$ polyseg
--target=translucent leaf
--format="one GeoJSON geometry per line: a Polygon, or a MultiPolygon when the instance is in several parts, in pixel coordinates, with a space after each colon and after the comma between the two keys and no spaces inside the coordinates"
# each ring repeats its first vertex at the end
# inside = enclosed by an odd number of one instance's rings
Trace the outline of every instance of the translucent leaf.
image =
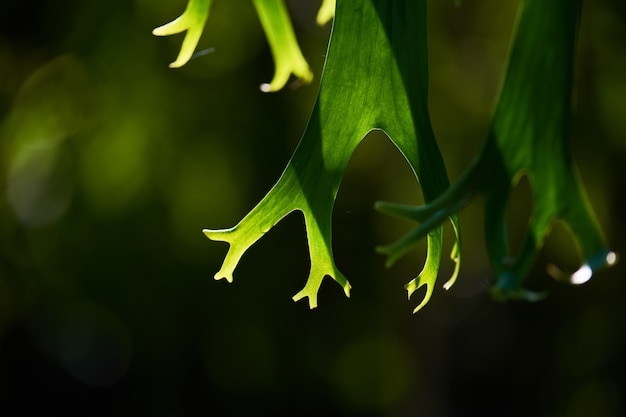
{"type": "Polygon", "coordinates": [[[275,73],[272,81],[268,84],[261,84],[261,90],[265,92],[273,92],[282,89],[289,79],[292,73],[298,77],[302,82],[309,83],[313,80],[313,75],[298,45],[288,13],[283,0],[252,0],[255,6],[265,32],[274,58],[275,66],[275,73]]]}
{"type": "Polygon", "coordinates": [[[187,31],[177,59],[168,66],[175,68],[181,67],[187,63],[192,56],[202,33],[208,17],[212,0],[189,0],[186,8],[182,15],[173,21],[157,28],[153,30],[153,34],[157,36],[166,36],[187,31]]]}
{"type": "MultiPolygon", "coordinates": [[[[311,83],[313,75],[304,57],[297,42],[284,0],[252,0],[268,40],[276,66],[274,76],[270,83],[261,85],[261,90],[266,92],[282,90],[292,73],[303,83],[311,83]]],[[[166,36],[187,31],[177,59],[168,66],[172,68],[182,67],[192,58],[209,15],[209,11],[213,0],[190,0],[183,14],[173,21],[153,30],[153,34],[157,36],[166,36]]]]}
{"type": "MultiPolygon", "coordinates": [[[[443,192],[449,185],[442,159],[432,132],[427,107],[426,0],[355,0],[338,2],[334,24],[317,100],[302,138],[280,179],[255,208],[233,228],[220,230],[203,230],[210,239],[228,242],[230,246],[222,267],[215,277],[232,281],[234,269],[244,252],[275,224],[292,211],[300,210],[304,215],[311,262],[310,274],[304,288],[294,296],[294,300],[308,298],[311,309],[317,306],[317,294],[324,276],[330,276],[341,285],[345,293],[349,296],[350,284],[337,267],[333,258],[331,220],[334,201],[345,169],[354,150],[369,131],[376,129],[384,131],[402,153],[420,180],[425,201],[431,201],[443,192]]],[[[442,250],[442,226],[436,226],[428,234],[428,254],[422,273],[406,287],[410,294],[422,285],[427,285],[426,297],[418,308],[428,301],[438,273],[442,250]]],[[[456,216],[451,213],[453,224],[458,232],[456,216]]]]}
{"type": "Polygon", "coordinates": [[[617,256],[607,249],[583,191],[567,145],[570,127],[574,53],[580,16],[581,0],[525,0],[521,4],[517,30],[511,50],[506,76],[487,136],[480,154],[471,166],[451,188],[434,201],[420,207],[413,207],[388,203],[377,203],[379,211],[421,222],[417,228],[392,245],[383,248],[393,260],[404,254],[413,244],[439,225],[450,214],[458,210],[479,194],[485,196],[485,234],[488,254],[497,278],[493,293],[499,298],[538,299],[542,296],[524,289],[523,282],[533,263],[553,222],[560,219],[567,223],[576,238],[585,261],[579,270],[572,275],[571,281],[580,283],[589,279],[595,269],[615,262],[617,256]],[[506,237],[505,210],[512,187],[521,173],[526,174],[531,184],[534,204],[529,227],[521,248],[517,254],[510,254],[506,237]]]}
{"type": "Polygon", "coordinates": [[[322,5],[321,5],[316,18],[316,21],[318,25],[322,26],[329,22],[334,16],[336,4],[336,0],[323,0],[322,5]]]}

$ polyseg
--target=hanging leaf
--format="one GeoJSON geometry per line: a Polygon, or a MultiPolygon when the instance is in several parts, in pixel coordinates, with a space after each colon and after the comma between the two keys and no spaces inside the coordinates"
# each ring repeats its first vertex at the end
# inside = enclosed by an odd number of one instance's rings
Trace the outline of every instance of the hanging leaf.
{"type": "Polygon", "coordinates": [[[336,5],[336,0],[323,0],[322,4],[317,14],[316,21],[319,26],[322,26],[329,22],[334,16],[336,5]]]}
{"type": "Polygon", "coordinates": [[[172,68],[179,68],[186,64],[192,56],[202,33],[208,16],[212,0],[189,0],[186,8],[182,15],[173,21],[169,23],[154,29],[152,33],[156,36],[166,36],[187,31],[177,59],[169,65],[172,68]]]}
{"type": "MultiPolygon", "coordinates": [[[[293,73],[302,83],[310,83],[313,78],[313,74],[301,51],[296,39],[293,27],[283,0],[252,0],[254,4],[267,37],[276,65],[274,77],[270,83],[261,85],[261,90],[265,92],[273,92],[282,89],[293,73]]],[[[209,15],[209,11],[213,0],[190,0],[183,14],[173,21],[153,30],[153,34],[157,36],[165,36],[187,31],[177,59],[168,66],[172,68],[182,67],[190,60],[198,43],[209,15]]]]}
{"type": "Polygon", "coordinates": [[[579,283],[587,281],[595,270],[616,261],[616,255],[607,249],[583,191],[567,145],[570,130],[574,53],[581,8],[581,0],[526,0],[521,3],[517,30],[510,54],[507,73],[485,142],[479,155],[472,165],[451,188],[435,200],[419,208],[389,203],[378,203],[377,207],[380,211],[420,222],[420,226],[393,244],[379,249],[394,261],[449,216],[479,195],[485,196],[485,235],[488,254],[497,278],[493,293],[500,298],[540,299],[542,295],[523,289],[523,283],[552,224],[560,219],[568,225],[579,244],[584,260],[582,267],[570,276],[570,282],[579,283]],[[534,204],[528,230],[518,254],[510,254],[506,237],[505,214],[510,191],[522,174],[526,175],[531,185],[534,204]]]}
{"type": "Polygon", "coordinates": [[[252,0],[255,6],[268,40],[273,55],[276,68],[274,77],[270,83],[261,85],[261,90],[265,92],[273,92],[282,89],[289,79],[290,75],[293,74],[298,77],[301,82],[309,83],[313,80],[313,75],[298,45],[288,13],[283,0],[252,0]]]}
{"type": "MultiPolygon", "coordinates": [[[[383,130],[403,154],[421,183],[425,201],[431,201],[443,192],[449,185],[443,162],[434,138],[427,109],[427,87],[426,0],[354,0],[338,2],[332,34],[317,100],[302,138],[280,179],[255,208],[233,228],[220,230],[203,230],[211,240],[228,242],[230,246],[222,267],[214,278],[232,281],[234,269],[245,251],[285,216],[296,209],[304,213],[311,263],[310,273],[304,288],[293,297],[296,301],[308,296],[310,308],[317,307],[317,294],[324,276],[331,276],[349,297],[350,284],[337,267],[333,258],[331,228],[332,209],[342,177],[353,151],[370,130],[383,130]]],[[[407,285],[409,296],[420,286],[426,285],[426,294],[416,311],[426,303],[432,294],[439,267],[442,250],[442,227],[438,225],[429,231],[427,259],[420,275],[407,285]]],[[[458,229],[456,216],[449,212],[456,233],[458,229]]],[[[457,272],[446,285],[451,285],[457,272]]]]}

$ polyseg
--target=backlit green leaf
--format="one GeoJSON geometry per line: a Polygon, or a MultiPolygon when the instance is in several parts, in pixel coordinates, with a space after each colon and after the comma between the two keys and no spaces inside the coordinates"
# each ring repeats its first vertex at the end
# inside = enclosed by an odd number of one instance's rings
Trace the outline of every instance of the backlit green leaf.
{"type": "Polygon", "coordinates": [[[449,215],[455,212],[479,194],[486,198],[485,219],[485,234],[488,253],[497,278],[493,293],[499,298],[520,298],[534,300],[542,296],[524,289],[523,283],[552,224],[560,219],[568,225],[579,244],[584,260],[583,266],[569,278],[572,283],[581,283],[589,279],[595,269],[615,262],[617,256],[607,249],[583,191],[567,145],[570,130],[574,53],[581,8],[581,0],[526,0],[521,3],[517,30],[510,54],[507,73],[489,131],[480,154],[471,166],[452,187],[437,199],[421,207],[412,207],[388,203],[378,203],[376,208],[387,213],[421,222],[419,227],[392,245],[382,248],[393,260],[403,255],[413,244],[439,225],[449,215]],[[505,213],[510,192],[521,175],[526,175],[531,183],[534,204],[527,233],[519,254],[510,254],[506,236],[505,213]]]}
{"type": "MultiPolygon", "coordinates": [[[[276,68],[274,76],[270,83],[261,85],[261,90],[267,92],[277,91],[283,88],[292,73],[303,83],[311,83],[313,75],[303,55],[297,42],[284,0],[252,0],[268,40],[274,59],[276,68]]],[[[157,36],[165,36],[187,31],[177,59],[169,67],[174,68],[183,67],[192,57],[209,15],[209,11],[213,0],[190,0],[183,14],[173,21],[153,30],[153,34],[157,36]]],[[[326,2],[320,12],[322,17],[330,19],[332,15],[331,5],[326,2]]]]}
{"type": "Polygon", "coordinates": [[[204,28],[209,12],[212,0],[189,0],[186,8],[182,15],[173,21],[157,28],[153,29],[153,34],[157,36],[166,36],[187,31],[177,59],[169,65],[172,68],[177,68],[186,64],[193,54],[204,28]]]}
{"type": "Polygon", "coordinates": [[[255,6],[268,40],[273,55],[276,68],[274,77],[270,83],[261,85],[261,90],[265,92],[271,92],[280,90],[284,87],[292,73],[305,83],[309,83],[313,80],[313,75],[297,43],[288,13],[283,0],[252,0],[255,6]]]}
{"type": "MultiPolygon", "coordinates": [[[[295,210],[301,211],[304,215],[311,262],[310,274],[304,288],[294,296],[294,301],[307,297],[311,308],[317,307],[317,294],[323,278],[328,275],[341,285],[348,296],[351,286],[335,264],[332,248],[331,219],[334,202],[345,169],[354,150],[369,131],[376,129],[384,131],[403,154],[421,183],[425,201],[431,201],[448,188],[448,181],[443,162],[434,138],[427,109],[427,87],[426,0],[354,0],[338,2],[331,39],[317,99],[308,124],[300,142],[280,179],[256,207],[233,228],[220,230],[203,230],[210,239],[228,242],[230,246],[222,267],[215,277],[232,281],[234,269],[245,251],[286,215],[295,210]]],[[[425,304],[431,296],[439,268],[442,249],[442,226],[437,225],[428,232],[428,254],[423,270],[407,287],[410,296],[419,286],[426,285],[426,295],[416,310],[425,304]]],[[[457,233],[456,215],[449,213],[457,233]]],[[[276,254],[278,266],[281,255],[276,254]]]]}
{"type": "Polygon", "coordinates": [[[336,4],[336,0],[323,0],[322,4],[318,12],[316,19],[317,24],[321,26],[326,24],[333,18],[335,10],[336,4]]]}

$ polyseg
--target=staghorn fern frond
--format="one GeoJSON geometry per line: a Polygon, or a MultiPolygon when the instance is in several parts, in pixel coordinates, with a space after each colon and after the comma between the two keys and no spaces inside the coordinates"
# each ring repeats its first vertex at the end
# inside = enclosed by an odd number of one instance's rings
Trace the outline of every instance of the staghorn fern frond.
{"type": "Polygon", "coordinates": [[[485,196],[485,235],[488,254],[498,280],[492,290],[497,299],[507,298],[533,300],[541,299],[543,295],[524,289],[523,283],[553,223],[560,219],[570,227],[582,253],[584,264],[569,278],[572,283],[581,283],[591,278],[592,273],[599,268],[615,263],[617,255],[607,249],[590,208],[581,185],[567,145],[570,128],[574,56],[581,6],[581,0],[525,0],[521,3],[517,30],[511,50],[505,79],[486,139],[480,154],[471,166],[450,189],[435,200],[420,207],[413,207],[388,203],[378,203],[377,208],[382,212],[420,222],[420,226],[393,244],[378,249],[394,260],[398,258],[452,213],[456,212],[478,195],[485,196]],[[510,254],[506,237],[505,213],[511,189],[522,174],[527,175],[531,185],[534,203],[529,228],[519,253],[510,254]]]}
{"type": "Polygon", "coordinates": [[[316,18],[316,21],[318,25],[322,26],[328,23],[334,16],[336,5],[336,0],[323,0],[322,5],[321,5],[316,18]]]}
{"type": "Polygon", "coordinates": [[[200,38],[209,15],[209,11],[213,0],[189,0],[189,1],[183,14],[173,21],[154,29],[152,33],[156,36],[167,36],[187,31],[177,59],[169,65],[172,68],[179,68],[186,64],[192,56],[200,38]]]}
{"type": "MultiPolygon", "coordinates": [[[[394,243],[377,249],[388,256],[387,265],[393,264],[426,236],[429,250],[421,273],[406,285],[409,298],[419,287],[426,286],[425,295],[414,311],[423,307],[433,294],[442,254],[442,223],[450,218],[457,239],[451,255],[457,264],[452,277],[443,286],[448,290],[459,273],[461,243],[457,212],[479,195],[486,197],[485,232],[488,255],[498,280],[491,291],[498,298],[538,300],[544,295],[526,290],[523,283],[554,221],[562,220],[570,227],[584,257],[584,264],[568,278],[576,284],[588,280],[596,269],[616,263],[617,254],[607,249],[585,196],[567,146],[570,126],[574,54],[581,9],[581,0],[522,0],[503,85],[482,150],[470,167],[451,188],[430,124],[427,106],[428,86],[426,28],[426,0],[356,0],[348,1],[324,0],[316,18],[320,26],[335,18],[317,99],[304,135],[278,182],[238,224],[230,229],[203,230],[208,238],[231,245],[216,279],[232,281],[235,268],[245,252],[287,214],[300,210],[304,215],[311,262],[310,272],[304,288],[293,297],[295,301],[307,297],[311,308],[317,307],[317,294],[324,277],[331,276],[349,297],[351,285],[334,263],[331,221],[334,202],[348,161],[357,146],[370,130],[383,130],[407,160],[421,184],[425,205],[418,207],[379,202],[376,206],[381,212],[418,221],[420,225],[394,243]],[[511,255],[506,237],[505,215],[510,193],[522,174],[530,180],[534,204],[529,227],[520,251],[511,255]]],[[[309,83],[313,76],[298,46],[283,0],[253,0],[277,66],[271,83],[261,85],[262,91],[277,91],[284,86],[292,74],[309,83]]],[[[158,36],[188,31],[173,68],[184,65],[192,55],[206,21],[212,0],[190,0],[185,12],[178,19],[153,31],[158,36]]],[[[566,274],[551,266],[552,273],[564,278],[566,274]]]]}
{"type": "MultiPolygon", "coordinates": [[[[284,0],[252,0],[267,38],[275,63],[275,72],[271,82],[260,86],[261,90],[265,92],[274,92],[283,88],[293,73],[302,83],[310,83],[313,79],[313,74],[298,44],[294,31],[284,0]]],[[[166,36],[187,31],[177,59],[168,66],[172,68],[179,68],[186,64],[191,58],[198,43],[209,15],[209,11],[213,0],[189,0],[186,8],[182,15],[173,21],[153,30],[153,34],[157,36],[166,36]]],[[[328,18],[331,7],[326,1],[319,12],[328,18]]]]}
{"type": "MultiPolygon", "coordinates": [[[[232,280],[233,272],[243,253],[281,219],[292,211],[300,210],[304,215],[311,262],[310,274],[304,288],[294,296],[294,300],[308,298],[311,309],[317,306],[317,294],[324,276],[329,276],[342,286],[345,294],[349,296],[350,284],[336,266],[332,249],[331,217],[334,203],[342,177],[352,153],[368,132],[375,129],[384,131],[403,154],[421,183],[425,201],[432,201],[448,187],[447,175],[430,124],[427,106],[426,0],[356,0],[338,2],[332,34],[317,100],[303,137],[279,180],[256,207],[234,227],[230,229],[204,231],[209,239],[228,242],[230,246],[222,267],[214,278],[232,280]]],[[[426,295],[416,310],[422,307],[431,296],[438,273],[442,250],[442,227],[438,226],[428,233],[428,254],[423,270],[407,287],[410,296],[421,285],[427,286],[426,295]]],[[[454,229],[458,232],[457,215],[450,213],[454,229]]]]}

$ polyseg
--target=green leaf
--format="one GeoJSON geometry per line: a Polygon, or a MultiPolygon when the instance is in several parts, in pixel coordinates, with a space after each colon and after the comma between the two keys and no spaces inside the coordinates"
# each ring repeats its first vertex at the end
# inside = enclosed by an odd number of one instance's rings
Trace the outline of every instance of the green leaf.
{"type": "Polygon", "coordinates": [[[418,240],[478,195],[485,196],[485,234],[488,254],[497,278],[492,294],[499,298],[520,298],[534,300],[542,296],[523,289],[523,283],[552,224],[559,218],[569,226],[579,245],[585,261],[581,268],[570,277],[570,282],[581,283],[589,279],[596,269],[615,262],[617,256],[607,249],[583,191],[567,145],[570,127],[574,55],[581,5],[580,0],[526,0],[521,3],[517,30],[511,50],[506,76],[487,136],[480,154],[471,166],[450,189],[436,200],[421,207],[412,207],[388,203],[377,203],[379,211],[421,222],[420,226],[394,244],[383,248],[393,258],[399,257],[418,240]],[[531,183],[534,205],[528,230],[522,247],[517,254],[510,254],[506,237],[505,213],[510,192],[521,175],[526,175],[531,183]]]}
{"type": "MultiPolygon", "coordinates": [[[[336,266],[333,255],[331,221],[333,206],[342,177],[353,151],[370,130],[383,130],[403,154],[421,183],[425,201],[431,201],[443,192],[449,185],[443,162],[431,128],[427,107],[427,85],[426,0],[354,0],[338,2],[332,33],[317,100],[302,138],[280,179],[255,208],[233,228],[220,230],[203,230],[210,239],[228,242],[230,246],[221,269],[214,278],[232,281],[234,269],[245,251],[286,215],[295,210],[301,211],[304,215],[311,262],[310,274],[304,288],[293,297],[296,301],[308,296],[310,308],[317,307],[317,294],[324,276],[331,276],[349,297],[350,284],[336,266]]],[[[442,226],[436,226],[428,234],[428,254],[422,273],[406,286],[410,295],[423,284],[427,286],[426,296],[416,310],[425,304],[431,296],[437,275],[442,251],[442,226]]],[[[456,214],[450,213],[454,227],[458,233],[456,214]]]]}
{"type": "Polygon", "coordinates": [[[171,69],[181,67],[187,63],[193,54],[202,33],[209,14],[210,7],[213,0],[189,0],[186,8],[182,15],[173,21],[164,25],[154,29],[152,33],[157,36],[166,36],[182,32],[187,31],[177,59],[169,65],[171,69]]]}
{"type": "MultiPolygon", "coordinates": [[[[310,83],[313,78],[313,74],[300,49],[285,5],[284,0],[252,0],[268,40],[276,65],[274,77],[270,83],[261,85],[261,90],[265,92],[273,92],[282,89],[293,73],[302,83],[310,83]]],[[[187,31],[177,59],[168,66],[172,68],[179,68],[186,64],[191,58],[198,43],[209,15],[209,11],[213,0],[189,0],[186,8],[182,15],[173,21],[153,30],[153,34],[157,36],[166,36],[187,31]]],[[[325,17],[329,12],[329,4],[325,3],[320,11],[325,17]]]]}
{"type": "Polygon", "coordinates": [[[276,67],[274,76],[270,84],[261,84],[261,90],[265,92],[273,92],[282,89],[287,82],[292,73],[298,77],[302,82],[309,83],[313,80],[313,75],[298,45],[288,13],[283,0],[252,0],[256,8],[271,49],[276,67]]]}
{"type": "Polygon", "coordinates": [[[323,0],[322,4],[317,14],[316,21],[318,25],[322,26],[329,22],[334,16],[336,5],[336,0],[323,0]]]}

